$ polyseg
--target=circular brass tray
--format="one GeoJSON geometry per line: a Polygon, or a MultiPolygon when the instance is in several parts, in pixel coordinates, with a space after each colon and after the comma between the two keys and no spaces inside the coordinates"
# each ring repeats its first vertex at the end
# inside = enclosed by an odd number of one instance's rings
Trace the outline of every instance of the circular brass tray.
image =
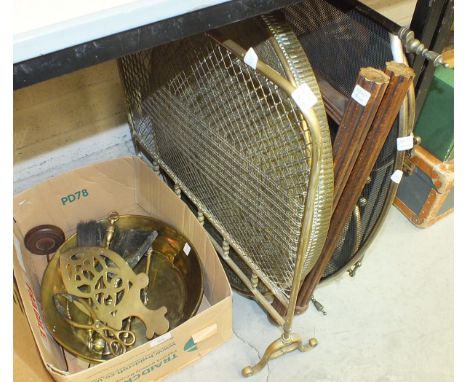
{"type": "MultiPolygon", "coordinates": [[[[203,279],[200,261],[196,252],[188,240],[174,228],[162,222],[150,217],[137,215],[121,215],[116,223],[117,228],[122,231],[131,229],[146,230],[157,230],[158,236],[151,247],[156,251],[152,255],[147,292],[148,300],[146,307],[150,309],[155,309],[166,305],[167,311],[166,317],[170,323],[169,331],[196,314],[203,296],[203,279]],[[187,255],[183,249],[187,242],[191,248],[187,255]]],[[[71,353],[92,363],[100,363],[115,356],[111,355],[102,355],[88,349],[88,334],[86,330],[73,328],[57,310],[54,303],[53,296],[58,293],[66,293],[60,270],[60,254],[76,246],[76,234],[74,234],[60,247],[48,265],[43,278],[41,288],[41,297],[45,320],[47,327],[58,343],[71,353]]],[[[130,328],[136,336],[135,344],[127,349],[129,350],[148,341],[145,335],[145,326],[142,321],[134,317],[130,328]]],[[[78,309],[71,307],[69,313],[75,322],[87,323],[88,317],[78,309]]],[[[136,274],[145,272],[146,262],[143,258],[134,269],[136,274]]]]}

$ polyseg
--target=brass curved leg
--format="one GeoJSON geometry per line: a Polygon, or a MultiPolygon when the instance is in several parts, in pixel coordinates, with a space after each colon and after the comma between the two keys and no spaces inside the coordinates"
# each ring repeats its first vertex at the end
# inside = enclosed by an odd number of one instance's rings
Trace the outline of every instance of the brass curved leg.
{"type": "Polygon", "coordinates": [[[282,355],[293,351],[297,349],[302,352],[310,350],[314,347],[317,346],[318,342],[315,338],[310,339],[307,344],[303,344],[301,339],[299,335],[295,334],[291,334],[287,340],[280,338],[271,343],[266,349],[264,354],[260,360],[257,364],[253,366],[249,366],[245,367],[242,371],[243,376],[246,377],[252,376],[262,370],[266,365],[270,359],[274,359],[282,355]]]}

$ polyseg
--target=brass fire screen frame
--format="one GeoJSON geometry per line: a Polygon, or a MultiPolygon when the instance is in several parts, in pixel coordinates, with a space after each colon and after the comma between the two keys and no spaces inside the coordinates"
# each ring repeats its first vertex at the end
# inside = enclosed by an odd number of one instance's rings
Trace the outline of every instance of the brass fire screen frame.
{"type": "MultiPolygon", "coordinates": [[[[328,230],[333,192],[333,177],[330,140],[324,109],[314,76],[303,50],[288,27],[271,14],[263,18],[261,22],[270,35],[268,41],[272,45],[284,68],[290,68],[282,74],[259,58],[254,67],[250,67],[243,63],[248,50],[220,31],[209,32],[205,38],[210,38],[218,48],[222,47],[234,59],[253,75],[262,77],[272,85],[271,91],[284,93],[296,110],[286,108],[287,115],[296,113],[299,118],[308,166],[304,194],[303,211],[300,221],[297,245],[292,263],[293,267],[292,278],[286,286],[271,281],[271,277],[253,261],[251,253],[247,253],[218,218],[211,213],[198,194],[193,192],[151,146],[156,144],[157,137],[150,133],[141,137],[135,124],[135,115],[145,116],[143,98],[152,92],[151,86],[134,91],[131,77],[132,71],[146,72],[149,68],[148,62],[140,62],[141,66],[132,65],[123,58],[120,63],[121,75],[126,89],[130,112],[129,117],[134,140],[151,160],[156,172],[163,171],[174,185],[174,190],[179,196],[183,193],[195,207],[200,222],[207,220],[223,237],[222,245],[213,238],[213,244],[222,258],[242,281],[260,304],[283,329],[283,335],[268,347],[263,357],[256,366],[244,368],[243,373],[247,377],[261,370],[269,359],[294,350],[307,351],[318,343],[315,339],[309,340],[308,344],[303,344],[299,335],[291,333],[292,324],[296,302],[302,280],[318,259],[328,230]],[[257,290],[259,279],[287,309],[287,314],[284,319],[270,304],[270,300],[257,290]],[[307,84],[314,94],[315,105],[307,102],[303,103],[295,97],[301,84],[307,84]],[[249,278],[230,257],[230,246],[253,271],[249,278]]],[[[170,56],[175,51],[162,51],[170,56]]],[[[270,99],[276,105],[274,94],[270,99]]]]}

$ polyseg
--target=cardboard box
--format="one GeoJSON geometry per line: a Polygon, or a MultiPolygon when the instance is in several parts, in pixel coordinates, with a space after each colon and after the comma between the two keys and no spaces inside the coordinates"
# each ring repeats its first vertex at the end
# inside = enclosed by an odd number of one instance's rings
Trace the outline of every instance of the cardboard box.
{"type": "Polygon", "coordinates": [[[53,380],[43,365],[42,361],[36,347],[27,319],[18,303],[13,303],[13,339],[14,343],[13,366],[14,381],[19,381],[52,382],[53,380]]]}
{"type": "MultiPolygon", "coordinates": [[[[232,293],[223,268],[206,232],[186,205],[154,173],[143,161],[135,157],[125,157],[82,168],[54,178],[14,197],[14,271],[18,289],[30,327],[45,368],[56,381],[88,381],[97,382],[120,381],[153,381],[173,373],[198,359],[228,340],[232,335],[232,293]],[[104,218],[113,210],[123,214],[142,214],[152,216],[168,223],[177,229],[189,239],[199,255],[203,270],[204,282],[204,302],[196,315],[171,331],[120,356],[89,368],[87,364],[66,352],[56,343],[46,328],[41,309],[40,292],[41,280],[47,264],[45,256],[32,256],[23,245],[24,234],[32,227],[42,224],[55,224],[63,229],[67,237],[74,232],[78,221],[104,218]]],[[[37,362],[27,349],[14,347],[15,360],[29,364],[37,362]]],[[[33,365],[37,372],[38,379],[42,365],[33,365]]]]}

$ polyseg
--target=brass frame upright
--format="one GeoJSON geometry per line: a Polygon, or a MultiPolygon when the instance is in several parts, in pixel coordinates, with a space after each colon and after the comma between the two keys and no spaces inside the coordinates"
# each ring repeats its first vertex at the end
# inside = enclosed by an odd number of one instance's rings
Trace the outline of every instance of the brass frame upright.
{"type": "MultiPolygon", "coordinates": [[[[287,314],[282,324],[283,332],[282,336],[269,345],[260,361],[255,365],[246,367],[241,371],[245,377],[250,376],[262,370],[269,360],[298,349],[302,352],[308,351],[319,344],[314,337],[304,344],[299,334],[291,333],[296,303],[301,284],[301,272],[304,265],[306,253],[312,229],[314,209],[314,197],[317,192],[322,152],[322,138],[318,119],[312,107],[308,109],[303,108],[298,104],[307,124],[303,126],[303,132],[307,143],[306,147],[311,147],[310,154],[310,168],[307,191],[298,247],[291,292],[287,307],[287,314]]],[[[292,98],[292,94],[297,88],[275,70],[259,59],[256,65],[256,71],[260,73],[273,82],[292,98]]],[[[213,31],[207,35],[243,61],[247,51],[232,40],[224,39],[221,33],[213,31]]],[[[251,282],[248,286],[253,293],[251,282]]],[[[267,302],[268,308],[271,305],[267,302]]]]}

